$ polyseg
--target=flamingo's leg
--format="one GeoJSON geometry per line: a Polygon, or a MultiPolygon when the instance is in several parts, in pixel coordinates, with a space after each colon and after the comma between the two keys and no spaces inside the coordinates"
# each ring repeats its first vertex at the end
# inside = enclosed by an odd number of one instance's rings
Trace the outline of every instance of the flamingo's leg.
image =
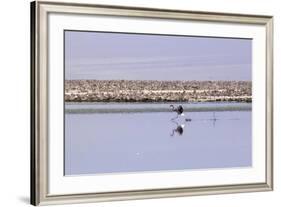
{"type": "Polygon", "coordinates": [[[178,114],[177,116],[171,119],[172,121],[178,118],[178,114]]]}

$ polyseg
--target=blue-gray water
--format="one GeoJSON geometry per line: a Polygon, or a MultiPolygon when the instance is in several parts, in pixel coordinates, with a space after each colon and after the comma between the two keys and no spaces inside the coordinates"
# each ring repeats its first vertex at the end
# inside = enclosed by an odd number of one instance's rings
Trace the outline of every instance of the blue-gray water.
{"type": "MultiPolygon", "coordinates": [[[[65,116],[65,175],[110,173],[155,171],[168,170],[204,169],[217,168],[242,167],[250,167],[252,163],[251,112],[251,104],[243,104],[235,103],[231,104],[223,103],[213,103],[194,104],[183,104],[185,109],[191,111],[185,113],[185,117],[180,117],[174,121],[171,120],[176,114],[167,110],[153,111],[153,108],[157,108],[157,104],[67,104],[65,116]],[[130,105],[130,108],[143,109],[136,112],[123,110],[130,105]],[[76,111],[76,109],[90,109],[89,113],[88,111],[76,111]],[[233,109],[233,104],[238,108],[235,110],[228,110],[228,108],[233,109]],[[209,110],[200,110],[203,108],[211,109],[209,110]],[[223,110],[214,110],[223,108],[223,110]],[[100,109],[104,109],[105,113],[100,109]],[[184,119],[192,119],[187,121],[184,119]]],[[[159,104],[160,108],[168,108],[169,104],[159,104]]]]}

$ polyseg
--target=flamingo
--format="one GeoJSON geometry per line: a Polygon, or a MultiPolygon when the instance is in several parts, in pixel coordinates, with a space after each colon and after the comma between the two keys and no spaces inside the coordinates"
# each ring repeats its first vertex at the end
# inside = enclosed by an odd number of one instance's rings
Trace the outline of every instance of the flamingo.
{"type": "Polygon", "coordinates": [[[177,117],[179,116],[184,116],[183,110],[184,111],[182,106],[180,105],[176,107],[173,106],[175,105],[170,105],[170,107],[172,110],[173,111],[177,113],[177,116],[174,118],[173,119],[179,118],[177,117]]]}

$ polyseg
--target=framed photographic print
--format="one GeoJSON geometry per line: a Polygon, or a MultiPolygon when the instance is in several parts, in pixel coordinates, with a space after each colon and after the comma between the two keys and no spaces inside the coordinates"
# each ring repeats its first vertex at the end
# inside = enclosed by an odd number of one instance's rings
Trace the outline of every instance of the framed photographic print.
{"type": "Polygon", "coordinates": [[[31,205],[73,203],[184,196],[259,191],[273,190],[273,17],[256,15],[216,13],[197,11],[169,10],[83,4],[36,1],[31,4],[31,205]]]}

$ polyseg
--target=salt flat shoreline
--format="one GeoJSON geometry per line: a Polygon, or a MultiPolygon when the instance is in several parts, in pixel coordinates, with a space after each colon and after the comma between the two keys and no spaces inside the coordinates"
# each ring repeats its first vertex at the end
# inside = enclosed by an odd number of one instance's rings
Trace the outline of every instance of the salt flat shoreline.
{"type": "Polygon", "coordinates": [[[68,114],[73,114],[77,113],[81,114],[98,113],[137,113],[160,112],[171,112],[170,104],[179,105],[179,104],[183,106],[185,112],[212,112],[235,111],[251,111],[252,107],[252,103],[243,103],[235,102],[227,103],[223,102],[215,103],[216,102],[209,103],[203,102],[205,103],[185,103],[181,102],[173,103],[175,102],[163,103],[122,103],[112,102],[108,103],[94,102],[90,103],[72,102],[66,102],[65,107],[65,112],[68,114]]]}
{"type": "Polygon", "coordinates": [[[145,103],[162,102],[252,102],[252,81],[159,81],[149,80],[145,81],[133,80],[65,80],[65,101],[68,102],[141,102],[145,103]]]}

